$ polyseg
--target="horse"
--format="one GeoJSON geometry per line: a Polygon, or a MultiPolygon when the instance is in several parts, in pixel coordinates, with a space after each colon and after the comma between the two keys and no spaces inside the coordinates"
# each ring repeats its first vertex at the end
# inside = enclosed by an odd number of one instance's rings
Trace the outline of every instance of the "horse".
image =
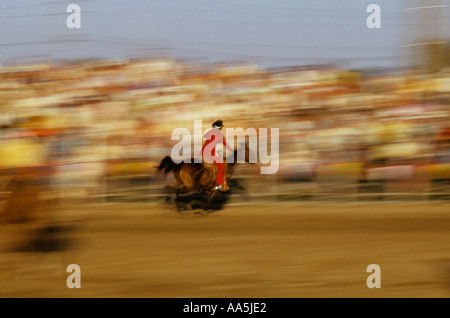
{"type": "MultiPolygon", "coordinates": [[[[195,162],[195,157],[191,157],[191,160],[186,162],[175,163],[169,154],[161,160],[160,164],[156,167],[158,171],[164,170],[164,174],[166,175],[171,172],[173,172],[176,182],[177,191],[176,192],[177,196],[183,194],[198,192],[209,196],[213,193],[212,188],[214,187],[217,175],[217,168],[213,163],[199,162],[195,162]]],[[[238,150],[234,150],[233,153],[226,157],[224,155],[225,171],[225,180],[224,185],[225,191],[229,189],[230,180],[233,173],[238,162],[238,150]]],[[[251,151],[246,143],[244,147],[245,153],[244,159],[246,163],[255,163],[250,161],[251,151]]]]}

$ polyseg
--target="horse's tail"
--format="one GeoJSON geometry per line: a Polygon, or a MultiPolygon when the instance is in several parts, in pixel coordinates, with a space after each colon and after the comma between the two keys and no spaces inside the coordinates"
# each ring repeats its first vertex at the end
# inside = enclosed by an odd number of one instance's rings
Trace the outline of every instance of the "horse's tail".
{"type": "Polygon", "coordinates": [[[185,162],[182,162],[178,164],[174,162],[170,156],[167,156],[163,158],[159,166],[155,168],[159,169],[157,170],[163,170],[164,168],[164,174],[168,174],[169,172],[174,171],[174,172],[180,169],[184,163],[185,162]]]}

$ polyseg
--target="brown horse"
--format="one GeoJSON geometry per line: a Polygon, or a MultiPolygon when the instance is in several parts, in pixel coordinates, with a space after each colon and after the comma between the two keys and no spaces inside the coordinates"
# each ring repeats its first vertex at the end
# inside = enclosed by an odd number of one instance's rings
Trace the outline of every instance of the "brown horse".
{"type": "MultiPolygon", "coordinates": [[[[188,162],[175,163],[170,156],[167,156],[162,159],[160,165],[156,168],[160,171],[164,169],[164,175],[173,172],[177,185],[177,195],[198,191],[204,193],[209,194],[214,186],[217,175],[217,168],[213,163],[209,164],[205,162],[199,163],[195,162],[193,158],[188,162]]],[[[232,154],[227,157],[224,157],[225,169],[225,182],[224,186],[225,190],[228,190],[228,185],[238,160],[238,150],[234,150],[232,154]]],[[[245,163],[253,163],[249,160],[251,151],[246,143],[245,148],[245,163]]]]}

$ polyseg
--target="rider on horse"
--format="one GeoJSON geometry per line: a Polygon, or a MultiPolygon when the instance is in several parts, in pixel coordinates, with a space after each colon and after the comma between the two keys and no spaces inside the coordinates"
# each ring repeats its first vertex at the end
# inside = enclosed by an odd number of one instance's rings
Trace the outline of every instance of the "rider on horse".
{"type": "Polygon", "coordinates": [[[228,149],[233,150],[226,143],[225,137],[223,135],[221,131],[223,126],[223,120],[217,120],[212,124],[212,128],[208,129],[203,136],[206,141],[202,148],[202,154],[203,158],[207,160],[208,164],[213,162],[218,167],[218,171],[215,186],[212,190],[219,190],[224,191],[225,169],[225,165],[223,162],[223,157],[218,155],[216,151],[216,146],[222,144],[228,148],[228,149]]]}

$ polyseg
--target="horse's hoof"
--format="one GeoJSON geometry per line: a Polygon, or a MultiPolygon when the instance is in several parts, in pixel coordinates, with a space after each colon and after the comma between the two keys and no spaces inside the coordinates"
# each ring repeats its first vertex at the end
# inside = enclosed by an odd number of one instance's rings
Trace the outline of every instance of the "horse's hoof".
{"type": "Polygon", "coordinates": [[[191,200],[188,204],[189,208],[193,210],[200,209],[204,207],[204,202],[203,202],[199,200],[191,200]]]}

